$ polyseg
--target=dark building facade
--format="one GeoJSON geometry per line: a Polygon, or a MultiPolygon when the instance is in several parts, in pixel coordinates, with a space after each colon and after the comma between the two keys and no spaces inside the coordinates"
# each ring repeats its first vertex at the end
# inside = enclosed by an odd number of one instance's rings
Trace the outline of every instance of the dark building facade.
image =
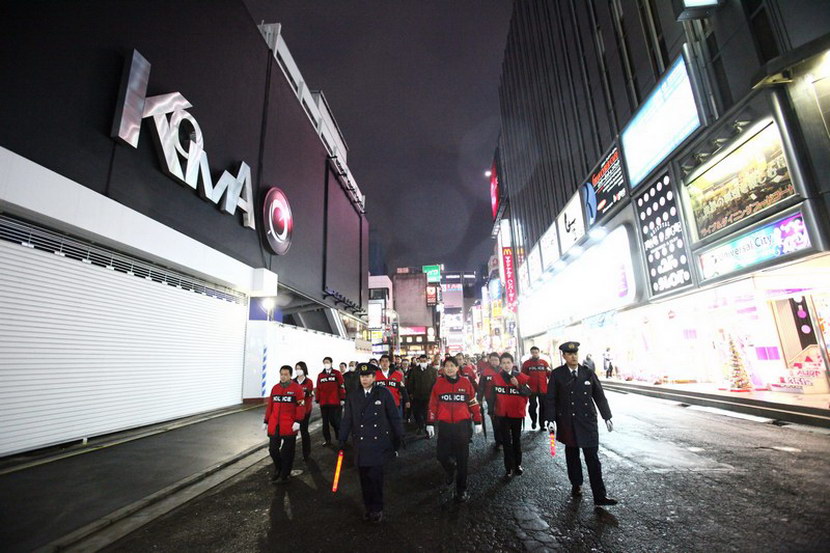
{"type": "Polygon", "coordinates": [[[772,391],[783,399],[828,392],[830,297],[827,218],[830,187],[830,3],[822,1],[726,0],[704,2],[641,0],[564,0],[515,2],[500,83],[502,129],[495,160],[494,229],[501,251],[511,252],[510,267],[515,260],[519,295],[517,309],[523,351],[535,343],[555,355],[558,342],[580,340],[586,353],[611,352],[620,377],[652,384],[697,385],[728,391],[772,391]],[[701,367],[697,359],[713,360],[701,367]]]}

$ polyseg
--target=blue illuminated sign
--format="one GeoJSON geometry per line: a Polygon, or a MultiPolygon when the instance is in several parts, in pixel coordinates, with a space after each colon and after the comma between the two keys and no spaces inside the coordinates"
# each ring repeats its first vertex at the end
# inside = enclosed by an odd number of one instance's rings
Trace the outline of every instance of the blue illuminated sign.
{"type": "Polygon", "coordinates": [[[625,164],[631,188],[635,187],[701,124],[690,79],[683,56],[680,56],[674,63],[623,131],[621,137],[625,164]]]}

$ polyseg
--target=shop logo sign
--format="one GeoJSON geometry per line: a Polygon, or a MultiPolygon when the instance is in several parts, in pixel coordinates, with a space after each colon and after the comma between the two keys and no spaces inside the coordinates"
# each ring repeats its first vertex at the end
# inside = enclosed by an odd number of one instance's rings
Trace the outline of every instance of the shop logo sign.
{"type": "Polygon", "coordinates": [[[265,227],[266,240],[271,250],[278,255],[283,255],[287,253],[291,245],[294,224],[291,208],[286,196],[279,188],[273,187],[267,191],[263,205],[263,220],[265,227]]]}
{"type": "Polygon", "coordinates": [[[225,213],[234,215],[237,208],[243,213],[243,225],[255,230],[255,219],[250,168],[245,162],[241,162],[236,174],[224,171],[215,184],[211,175],[202,131],[196,119],[186,110],[192,107],[182,94],[176,92],[146,97],[151,64],[134,49],[121,86],[113,129],[111,136],[137,149],[142,119],[152,118],[156,132],[154,136],[163,170],[172,178],[196,190],[203,199],[217,205],[225,213]],[[189,129],[189,138],[184,145],[180,136],[189,129]],[[187,127],[181,127],[186,120],[187,127]]]}

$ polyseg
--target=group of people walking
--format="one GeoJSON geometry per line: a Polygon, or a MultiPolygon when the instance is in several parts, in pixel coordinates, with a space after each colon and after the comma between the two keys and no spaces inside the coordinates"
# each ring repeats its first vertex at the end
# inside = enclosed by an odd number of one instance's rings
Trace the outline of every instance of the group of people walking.
{"type": "Polygon", "coordinates": [[[383,518],[383,487],[384,465],[398,454],[404,440],[403,420],[413,420],[417,436],[436,440],[436,452],[446,487],[454,487],[457,502],[468,501],[467,483],[469,447],[474,434],[486,433],[488,417],[496,450],[502,450],[506,480],[522,474],[522,434],[529,406],[531,430],[550,430],[564,446],[572,496],[580,496],[583,479],[580,450],[586,462],[595,505],[614,505],[617,500],[607,497],[598,456],[597,408],[611,432],[611,412],[596,373],[578,362],[578,342],[567,342],[559,346],[565,363],[553,370],[534,346],[529,359],[517,367],[511,353],[491,353],[474,365],[463,353],[430,362],[425,354],[411,362],[406,358],[384,356],[366,363],[340,363],[340,369],[334,369],[332,359],[326,356],[314,387],[305,362],[280,367],[280,382],[274,386],[268,399],[265,416],[274,468],[272,480],[277,483],[289,482],[297,433],[302,436],[304,460],[309,458],[311,448],[308,425],[314,401],[320,405],[324,445],[332,444],[332,429],[342,451],[351,440],[362,488],[366,520],[379,523],[383,518]]]}

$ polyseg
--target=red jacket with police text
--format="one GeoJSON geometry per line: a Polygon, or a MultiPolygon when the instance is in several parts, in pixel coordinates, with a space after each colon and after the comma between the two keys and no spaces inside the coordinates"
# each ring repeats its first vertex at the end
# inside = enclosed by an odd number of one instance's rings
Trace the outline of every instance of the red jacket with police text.
{"type": "Polygon", "coordinates": [[[319,373],[317,380],[316,400],[321,406],[334,405],[339,405],[341,400],[344,400],[346,396],[345,386],[343,377],[339,370],[331,368],[329,373],[325,370],[319,373]]]}
{"type": "Polygon", "coordinates": [[[551,369],[547,361],[543,359],[536,359],[530,358],[523,363],[521,370],[523,374],[527,375],[530,379],[529,385],[533,394],[545,394],[547,390],[548,381],[551,369]]]}
{"type": "Polygon", "coordinates": [[[427,420],[428,424],[433,424],[437,421],[441,422],[454,423],[472,419],[477,424],[481,424],[482,418],[480,407],[476,399],[475,389],[470,380],[466,377],[459,374],[454,382],[445,375],[439,377],[436,381],[431,393],[427,420]]]}
{"type": "Polygon", "coordinates": [[[296,377],[292,380],[303,388],[305,393],[304,400],[305,398],[305,417],[307,418],[311,415],[313,404],[313,398],[314,384],[310,378],[306,377],[301,384],[296,377]]]}
{"type": "Polygon", "coordinates": [[[487,400],[488,404],[488,413],[492,415],[494,412],[494,406],[495,400],[493,386],[495,377],[498,375],[498,369],[493,367],[488,363],[486,368],[481,373],[479,377],[478,396],[480,401],[483,398],[487,400]]]}
{"type": "Polygon", "coordinates": [[[524,418],[527,413],[527,408],[528,398],[530,394],[529,381],[529,377],[519,372],[512,374],[516,379],[518,383],[518,387],[510,384],[510,377],[505,377],[505,372],[501,371],[493,378],[492,385],[493,390],[495,393],[495,416],[515,418],[524,418]]]}
{"type": "Polygon", "coordinates": [[[267,425],[267,432],[269,436],[277,435],[282,436],[297,435],[291,428],[295,422],[299,423],[304,419],[306,410],[305,405],[305,391],[303,387],[292,380],[285,388],[279,383],[274,386],[268,399],[265,415],[265,421],[267,425]]]}
{"type": "Polygon", "coordinates": [[[381,386],[387,387],[392,394],[396,406],[400,408],[401,400],[401,395],[405,385],[403,373],[399,370],[390,368],[388,376],[384,376],[382,370],[378,369],[376,372],[375,384],[381,386]]]}

